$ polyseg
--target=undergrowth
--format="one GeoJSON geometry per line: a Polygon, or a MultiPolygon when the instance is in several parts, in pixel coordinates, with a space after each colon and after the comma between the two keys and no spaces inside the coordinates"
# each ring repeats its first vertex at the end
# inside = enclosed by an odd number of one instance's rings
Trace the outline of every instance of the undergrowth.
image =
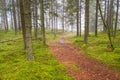
{"type": "MultiPolygon", "coordinates": [[[[51,53],[48,46],[43,46],[40,40],[34,40],[33,43],[33,49],[35,60],[33,61],[28,61],[26,60],[26,56],[25,52],[23,48],[23,41],[11,41],[6,43],[0,43],[0,80],[73,80],[69,75],[68,77],[66,70],[58,61],[51,53]]],[[[1,35],[4,36],[4,39],[7,39],[8,35],[11,35],[9,34],[5,35],[1,35]]],[[[47,36],[51,35],[52,34],[47,34],[47,36]]],[[[48,39],[53,40],[49,38],[51,37],[46,38],[48,39]]],[[[0,34],[2,34],[1,31],[0,34]]],[[[11,32],[10,32],[11,34],[13,33],[11,32]]]]}
{"type": "Polygon", "coordinates": [[[21,34],[23,33],[19,32],[17,34],[16,36],[15,33],[13,30],[9,30],[8,32],[3,31],[5,30],[0,30],[0,41],[7,40],[11,40],[19,38],[22,38],[22,35],[21,34]]]}
{"type": "MultiPolygon", "coordinates": [[[[117,32],[117,37],[113,39],[112,39],[114,47],[116,48],[114,49],[116,50],[112,51],[111,50],[109,47],[109,41],[107,35],[104,33],[99,33],[97,38],[96,36],[95,38],[94,34],[90,34],[88,38],[88,43],[86,44],[84,44],[84,40],[83,42],[84,36],[80,37],[74,37],[76,36],[72,37],[72,39],[73,41],[76,46],[81,48],[80,51],[81,49],[81,53],[83,53],[89,56],[90,57],[91,57],[100,61],[106,63],[112,67],[115,67],[119,72],[120,70],[120,31],[117,32]]],[[[70,38],[69,36],[68,38],[70,38]]]]}

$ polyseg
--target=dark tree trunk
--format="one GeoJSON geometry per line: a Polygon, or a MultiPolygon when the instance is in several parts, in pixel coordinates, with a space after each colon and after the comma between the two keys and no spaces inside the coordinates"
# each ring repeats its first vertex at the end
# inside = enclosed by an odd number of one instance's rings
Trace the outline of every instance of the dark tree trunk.
{"type": "Polygon", "coordinates": [[[117,0],[117,10],[116,15],[115,26],[114,37],[116,37],[117,26],[118,20],[118,16],[119,12],[118,14],[119,10],[119,0],[117,0]]]}
{"type": "Polygon", "coordinates": [[[62,25],[63,33],[65,28],[64,25],[64,10],[65,6],[64,8],[65,2],[65,0],[63,0],[63,6],[62,17],[62,25]]]}
{"type": "Polygon", "coordinates": [[[110,17],[109,21],[110,19],[109,25],[110,23],[110,30],[111,28],[110,32],[111,30],[111,34],[113,37],[113,18],[114,14],[113,16],[114,12],[114,7],[113,6],[114,0],[110,0],[110,17]]]}
{"type": "Polygon", "coordinates": [[[26,51],[26,34],[25,25],[24,14],[23,10],[24,12],[23,5],[23,1],[21,0],[19,0],[20,6],[20,14],[21,20],[22,32],[24,43],[24,48],[26,51]]]}
{"type": "Polygon", "coordinates": [[[14,24],[15,32],[15,36],[17,33],[17,25],[16,12],[15,2],[16,1],[12,0],[13,10],[13,14],[14,24]]]}
{"type": "Polygon", "coordinates": [[[7,15],[7,11],[6,2],[5,1],[7,0],[2,0],[2,5],[3,3],[2,7],[2,11],[3,11],[2,15],[3,23],[5,25],[3,25],[5,29],[5,32],[9,31],[8,30],[8,22],[7,15]]]}
{"type": "Polygon", "coordinates": [[[40,6],[41,10],[40,8],[41,12],[41,25],[42,37],[43,44],[46,45],[45,30],[44,21],[44,5],[43,0],[40,0],[40,6]]]}
{"type": "Polygon", "coordinates": [[[18,28],[20,32],[21,30],[21,22],[20,19],[21,21],[20,16],[20,5],[18,0],[16,0],[17,6],[17,18],[18,28]]]}
{"type": "Polygon", "coordinates": [[[37,18],[38,20],[37,15],[38,17],[38,13],[37,8],[38,10],[37,5],[37,0],[34,0],[35,2],[34,6],[35,4],[34,8],[35,6],[35,17],[34,15],[35,20],[35,24],[34,31],[35,39],[37,39],[38,35],[38,29],[37,31],[38,27],[38,23],[37,18]]]}
{"type": "Polygon", "coordinates": [[[95,35],[97,38],[98,30],[98,1],[96,0],[96,12],[95,25],[95,35]]]}
{"type": "Polygon", "coordinates": [[[86,0],[85,3],[85,27],[84,38],[84,42],[87,43],[88,41],[89,28],[89,0],[86,0]]]}
{"type": "Polygon", "coordinates": [[[81,26],[81,18],[82,14],[81,16],[82,11],[82,7],[81,2],[83,0],[80,0],[80,37],[81,35],[81,31],[82,33],[81,26]]]}
{"type": "MultiPolygon", "coordinates": [[[[20,9],[21,13],[20,11],[21,15],[22,25],[23,26],[25,27],[21,27],[25,29],[25,38],[23,39],[25,39],[26,53],[27,60],[34,60],[34,58],[32,48],[32,36],[31,32],[32,28],[31,19],[31,11],[30,4],[30,0],[19,0],[20,2],[20,6],[21,8],[20,9]],[[23,16],[24,14],[24,18],[23,16]],[[23,15],[22,16],[22,14],[23,14],[23,15]]],[[[23,30],[23,32],[24,32],[24,31],[23,30]]],[[[24,37],[24,34],[23,35],[24,37]]]]}
{"type": "MultiPolygon", "coordinates": [[[[105,4],[104,13],[104,19],[106,22],[106,15],[107,5],[107,1],[105,0],[105,4]]],[[[103,26],[103,31],[106,32],[105,26],[103,26]]]]}
{"type": "Polygon", "coordinates": [[[79,8],[80,10],[79,5],[79,0],[77,0],[77,17],[76,15],[77,19],[77,35],[78,37],[80,33],[79,28],[79,8]]]}
{"type": "Polygon", "coordinates": [[[102,14],[101,6],[100,5],[99,0],[97,0],[99,4],[99,9],[102,21],[105,27],[106,30],[107,28],[107,34],[109,39],[110,45],[110,47],[113,51],[114,49],[114,48],[111,37],[109,25],[106,23],[102,14]]]}

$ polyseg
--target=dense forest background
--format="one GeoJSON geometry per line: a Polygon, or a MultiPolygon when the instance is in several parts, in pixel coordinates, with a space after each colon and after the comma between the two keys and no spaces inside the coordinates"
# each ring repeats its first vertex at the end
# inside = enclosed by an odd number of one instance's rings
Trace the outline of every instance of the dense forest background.
{"type": "MultiPolygon", "coordinates": [[[[104,32],[107,34],[110,42],[110,46],[113,50],[114,48],[111,37],[116,37],[116,30],[119,29],[119,0],[95,0],[97,1],[92,0],[88,1],[80,0],[63,0],[59,1],[55,0],[48,0],[50,1],[44,0],[30,0],[26,1],[18,0],[1,0],[0,2],[1,6],[0,15],[1,13],[0,22],[0,29],[6,30],[4,31],[7,32],[12,29],[15,31],[15,35],[17,35],[18,32],[22,31],[25,45],[26,46],[30,48],[31,41],[31,32],[33,29],[35,39],[39,38],[38,37],[38,32],[41,32],[42,36],[43,43],[46,44],[45,35],[45,31],[48,30],[52,30],[50,31],[54,33],[54,36],[57,31],[63,31],[61,32],[70,31],[75,31],[77,32],[77,36],[81,36],[81,35],[84,31],[84,42],[87,43],[89,32],[94,32],[96,37],[97,37],[97,34],[99,31],[104,32]]],[[[31,49],[29,49],[30,53],[32,53],[31,49]]]]}
{"type": "MultiPolygon", "coordinates": [[[[16,69],[17,71],[18,64],[22,64],[22,66],[20,67],[32,65],[31,66],[35,69],[40,69],[37,64],[42,64],[44,65],[45,63],[51,65],[51,66],[56,65],[53,63],[59,64],[50,53],[51,53],[49,49],[49,42],[51,41],[60,39],[61,34],[62,36],[63,34],[65,38],[69,38],[73,40],[72,41],[77,47],[81,47],[83,53],[87,53],[90,56],[117,68],[119,71],[120,63],[120,30],[120,13],[119,9],[120,7],[119,3],[120,1],[118,0],[0,0],[0,63],[2,63],[2,67],[0,69],[0,79],[6,79],[12,76],[12,75],[6,72],[6,69],[10,69],[11,67],[17,65],[16,69]],[[50,61],[44,58],[50,58],[54,60],[49,62],[50,61]],[[11,66],[8,61],[12,61],[13,66],[12,64],[11,66]],[[39,63],[39,60],[43,61],[43,63],[39,63]],[[37,68],[33,67],[33,65],[37,65],[37,68]],[[6,68],[6,67],[9,63],[9,68],[6,68]],[[8,74],[4,76],[4,72],[8,74]],[[24,62],[25,60],[31,62],[24,62]],[[2,68],[4,68],[4,71],[2,71],[2,68]],[[51,63],[52,61],[52,65],[48,63],[51,63]],[[36,61],[36,64],[35,62],[31,61],[36,61]],[[110,61],[113,60],[113,62],[110,61]]],[[[60,70],[64,68],[60,65],[61,66],[55,66],[54,69],[60,70]]],[[[39,76],[36,73],[36,76],[41,77],[41,80],[46,80],[45,77],[39,76]]],[[[51,80],[55,80],[52,78],[59,79],[58,77],[51,77],[51,79],[51,80]]],[[[60,80],[64,80],[64,78],[62,74],[61,76],[60,80]]],[[[67,80],[71,79],[67,74],[66,76],[67,80]]],[[[18,72],[19,73],[15,76],[17,77],[21,74],[23,74],[18,72]]],[[[30,67],[26,67],[26,71],[31,68],[30,67]]],[[[46,74],[44,73],[42,74],[48,76],[49,79],[50,77],[46,74]]],[[[23,70],[23,73],[27,74],[23,70]]],[[[63,73],[61,73],[61,70],[59,75],[63,73]]],[[[47,68],[46,66],[45,71],[47,68]]],[[[35,72],[38,73],[39,75],[39,72],[35,72]]],[[[25,77],[24,75],[21,76],[25,77]]],[[[31,75],[33,75],[32,72],[31,75]]],[[[23,67],[21,70],[22,71],[23,67]]],[[[10,73],[12,72],[11,70],[10,73]]]]}

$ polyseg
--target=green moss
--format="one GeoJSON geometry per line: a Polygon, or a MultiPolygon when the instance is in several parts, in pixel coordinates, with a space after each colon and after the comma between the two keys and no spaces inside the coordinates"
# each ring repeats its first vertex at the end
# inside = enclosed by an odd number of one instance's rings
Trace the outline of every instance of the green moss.
{"type": "Polygon", "coordinates": [[[120,55],[120,48],[115,48],[114,53],[119,53],[120,55]]]}
{"type": "Polygon", "coordinates": [[[9,30],[8,32],[3,31],[5,30],[0,30],[0,41],[7,40],[11,40],[19,38],[22,38],[21,32],[18,32],[18,34],[16,36],[15,33],[13,30],[9,30]]]}
{"type": "Polygon", "coordinates": [[[81,47],[81,52],[87,55],[88,55],[88,56],[103,62],[108,64],[113,67],[115,67],[119,70],[117,71],[120,71],[120,53],[119,55],[120,51],[120,33],[118,30],[117,35],[117,37],[113,39],[112,37],[114,48],[115,46],[115,51],[114,49],[113,53],[109,47],[108,48],[109,42],[107,35],[104,33],[99,33],[97,38],[96,36],[95,38],[94,34],[90,34],[90,36],[88,38],[88,44],[84,44],[83,39],[84,39],[83,35],[82,37],[74,37],[72,38],[73,42],[77,47],[81,47]]]}
{"type": "MultiPolygon", "coordinates": [[[[23,48],[23,41],[21,40],[19,41],[13,41],[5,43],[0,43],[0,80],[73,80],[69,75],[68,77],[66,70],[58,61],[51,53],[48,46],[44,46],[40,40],[34,40],[33,43],[33,49],[35,60],[33,61],[27,61],[26,58],[25,52],[23,48]]],[[[8,37],[7,35],[5,36],[4,34],[4,37],[8,37]]],[[[8,34],[8,35],[12,35],[13,33],[12,34],[8,34]]],[[[3,38],[6,39],[8,38],[3,38]]]]}

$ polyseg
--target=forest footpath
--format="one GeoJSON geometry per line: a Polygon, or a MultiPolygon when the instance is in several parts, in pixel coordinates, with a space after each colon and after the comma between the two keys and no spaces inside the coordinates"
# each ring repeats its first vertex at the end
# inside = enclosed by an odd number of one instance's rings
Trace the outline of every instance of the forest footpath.
{"type": "Polygon", "coordinates": [[[67,39],[63,36],[62,36],[60,40],[51,42],[50,41],[49,45],[53,54],[60,62],[61,63],[62,63],[67,70],[68,74],[72,76],[74,80],[120,80],[120,73],[118,73],[115,69],[111,68],[106,64],[102,63],[91,58],[86,56],[86,55],[80,53],[80,49],[76,48],[71,42],[71,41],[67,39]]]}

